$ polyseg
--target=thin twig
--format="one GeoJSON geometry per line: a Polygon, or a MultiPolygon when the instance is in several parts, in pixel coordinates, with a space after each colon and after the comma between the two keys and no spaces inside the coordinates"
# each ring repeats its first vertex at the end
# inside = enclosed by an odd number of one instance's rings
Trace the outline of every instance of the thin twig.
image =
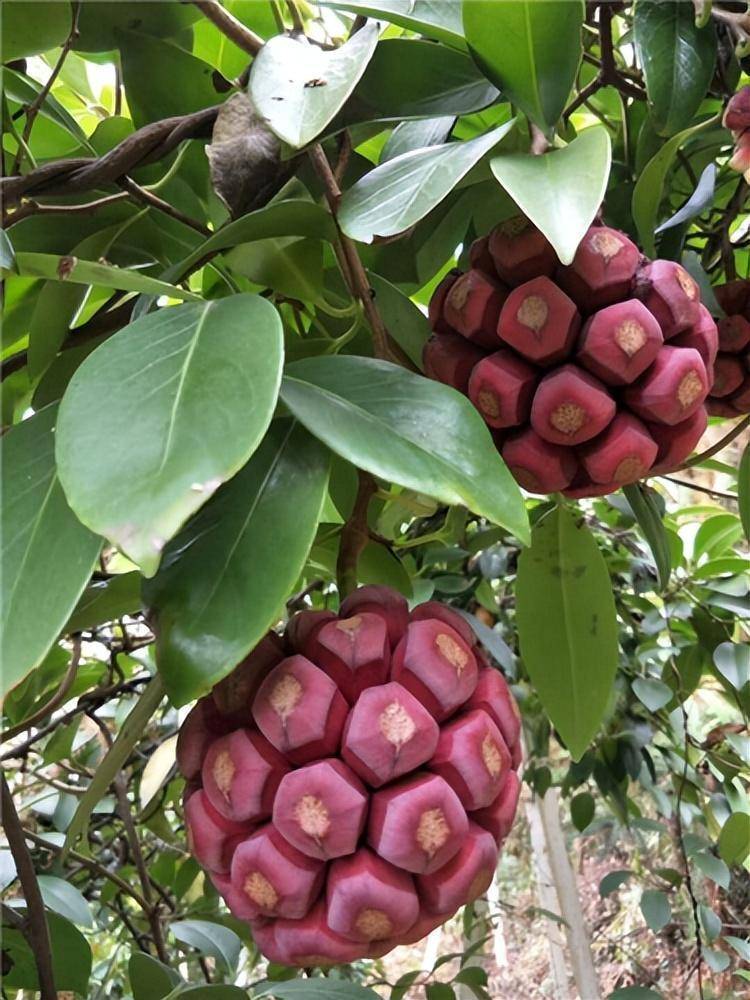
{"type": "Polygon", "coordinates": [[[75,679],[80,661],[81,653],[81,641],[80,636],[75,636],[72,641],[73,649],[70,663],[62,680],[59,687],[47,703],[29,717],[11,728],[0,734],[0,743],[10,740],[22,732],[33,727],[63,704],[75,679]]]}
{"type": "Polygon", "coordinates": [[[339,594],[343,599],[357,587],[357,568],[360,555],[369,541],[368,518],[369,503],[377,488],[377,483],[369,473],[359,470],[359,485],[351,514],[342,528],[336,571],[339,594]]]}
{"type": "Polygon", "coordinates": [[[80,8],[80,0],[72,4],[72,20],[71,29],[67,38],[63,44],[60,55],[49,77],[36,97],[25,110],[25,123],[22,135],[22,141],[16,154],[11,172],[14,174],[18,173],[24,151],[28,148],[30,136],[36,117],[49,94],[79,33],[78,27],[80,8]]]}
{"type": "Polygon", "coordinates": [[[48,204],[40,203],[32,199],[23,199],[20,207],[16,210],[7,214],[3,220],[3,228],[9,228],[28,217],[43,214],[92,214],[101,208],[124,200],[130,197],[126,191],[117,194],[104,197],[87,203],[70,205],[58,204],[48,204]]]}
{"type": "Polygon", "coordinates": [[[192,0],[195,6],[199,8],[206,18],[212,22],[221,32],[243,51],[253,56],[257,55],[264,43],[263,39],[248,28],[237,19],[216,0],[192,0]]]}
{"type": "Polygon", "coordinates": [[[669,475],[664,475],[658,477],[679,486],[724,499],[735,501],[738,499],[736,495],[728,492],[714,489],[686,480],[679,479],[669,475]]]}
{"type": "Polygon", "coordinates": [[[36,964],[40,991],[40,1000],[57,1000],[57,992],[54,979],[49,931],[43,900],[29,851],[25,841],[24,834],[4,772],[0,776],[2,799],[2,819],[9,846],[14,860],[23,892],[27,909],[26,932],[36,964]]]}
{"type": "Polygon", "coordinates": [[[733,427],[728,433],[712,446],[701,453],[694,456],[683,464],[680,468],[673,471],[681,471],[697,465],[719,453],[746,429],[750,426],[750,414],[733,426],[733,427]]]}
{"type": "Polygon", "coordinates": [[[125,191],[136,200],[169,216],[198,232],[205,237],[209,237],[212,233],[205,225],[182,212],[150,191],[140,186],[128,176],[124,176],[117,182],[125,191]]]}

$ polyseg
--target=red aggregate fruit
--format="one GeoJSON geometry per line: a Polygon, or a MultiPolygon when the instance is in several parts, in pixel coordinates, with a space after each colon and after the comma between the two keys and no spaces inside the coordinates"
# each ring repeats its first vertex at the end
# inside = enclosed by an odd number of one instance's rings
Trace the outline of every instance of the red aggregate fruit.
{"type": "Polygon", "coordinates": [[[580,325],[580,316],[574,302],[546,276],[540,276],[517,287],[507,297],[500,313],[497,332],[501,340],[514,349],[526,359],[536,364],[546,367],[567,357],[570,353],[580,325]]]}
{"type": "Polygon", "coordinates": [[[711,391],[712,395],[719,398],[730,397],[738,390],[743,383],[746,371],[745,367],[739,357],[733,354],[725,353],[719,353],[714,364],[714,380],[711,391]]]}
{"type": "Polygon", "coordinates": [[[448,291],[443,308],[443,316],[449,326],[470,341],[490,348],[497,343],[497,321],[506,293],[502,285],[479,270],[471,270],[459,277],[448,291]]]}
{"type": "Polygon", "coordinates": [[[180,769],[186,778],[184,805],[188,845],[236,919],[248,922],[258,948],[269,961],[298,966],[330,965],[381,956],[401,944],[414,943],[488,888],[517,805],[521,756],[519,714],[504,678],[488,662],[468,621],[451,608],[430,600],[410,610],[404,597],[386,587],[368,585],[351,593],[337,612],[305,610],[290,618],[284,636],[268,635],[222,683],[222,695],[203,698],[187,717],[178,739],[180,769]]]}
{"type": "Polygon", "coordinates": [[[743,315],[736,314],[720,318],[718,325],[719,350],[723,352],[740,353],[750,345],[750,321],[743,315]]]}
{"type": "Polygon", "coordinates": [[[469,380],[468,395],[489,426],[496,428],[514,426],[526,420],[528,416],[534,391],[538,378],[536,371],[524,361],[508,350],[501,350],[486,357],[476,365],[469,380]]]}
{"type": "Polygon", "coordinates": [[[543,378],[534,397],[531,413],[531,424],[535,431],[544,439],[554,444],[570,446],[580,444],[596,436],[610,423],[616,411],[615,401],[601,382],[575,365],[569,364],[556,370],[543,378]]]}
{"type": "Polygon", "coordinates": [[[649,470],[657,455],[658,445],[642,422],[632,415],[622,412],[617,414],[607,429],[602,435],[582,449],[582,463],[586,473],[593,482],[605,484],[617,483],[623,485],[639,480],[649,470]]]}
{"type": "Polygon", "coordinates": [[[529,280],[539,275],[552,275],[558,263],[557,255],[546,237],[523,216],[515,216],[499,224],[490,234],[488,242],[488,249],[500,279],[510,285],[516,285],[529,280]]]}
{"type": "Polygon", "coordinates": [[[588,313],[628,297],[641,257],[640,251],[625,234],[605,226],[591,226],[582,239],[571,264],[558,270],[557,275],[558,284],[582,310],[588,313]]]}
{"type": "MultiPolygon", "coordinates": [[[[452,272],[438,286],[428,309],[435,334],[423,348],[424,373],[466,394],[486,423],[496,447],[518,483],[531,493],[562,492],[573,499],[605,495],[657,469],[653,443],[662,448],[654,428],[684,424],[699,410],[731,416],[750,409],[750,341],[742,348],[750,321],[750,282],[743,279],[716,288],[717,299],[725,310],[723,350],[742,363],[743,379],[739,380],[737,362],[719,362],[719,372],[713,372],[719,346],[718,326],[700,299],[699,285],[679,263],[667,260],[649,261],[625,234],[603,224],[594,225],[585,233],[570,265],[562,266],[545,236],[522,215],[505,221],[471,246],[471,270],[459,278],[452,272]],[[488,336],[487,321],[501,300],[496,336],[488,336]],[[647,424],[636,437],[641,446],[633,452],[633,419],[647,424]],[[452,293],[459,310],[446,319],[447,299],[452,293]],[[618,477],[602,482],[602,462],[618,477]],[[715,377],[721,397],[709,391],[715,377]],[[597,468],[596,480],[586,469],[597,468]]],[[[657,472],[669,472],[668,463],[692,442],[699,420],[661,452],[657,472]]]]}
{"type": "Polygon", "coordinates": [[[649,431],[657,443],[658,450],[655,462],[651,470],[651,474],[657,474],[663,471],[674,470],[688,458],[695,448],[706,429],[707,423],[707,414],[705,408],[700,408],[690,417],[686,420],[672,426],[649,424],[649,431]]]}

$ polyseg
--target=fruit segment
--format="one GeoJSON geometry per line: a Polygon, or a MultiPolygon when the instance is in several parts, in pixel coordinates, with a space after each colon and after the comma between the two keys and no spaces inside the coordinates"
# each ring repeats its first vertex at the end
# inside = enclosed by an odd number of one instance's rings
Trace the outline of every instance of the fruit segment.
{"type": "Polygon", "coordinates": [[[435,380],[451,386],[466,395],[472,370],[485,356],[483,351],[457,334],[446,333],[444,334],[433,334],[425,344],[422,357],[425,374],[435,380]]]}
{"type": "Polygon", "coordinates": [[[360,612],[366,612],[380,615],[386,622],[390,641],[392,646],[399,640],[408,623],[409,617],[409,611],[406,599],[399,593],[387,587],[379,585],[369,585],[358,588],[341,603],[340,617],[347,617],[360,612]]]}
{"type": "Polygon", "coordinates": [[[202,770],[203,787],[206,795],[214,808],[229,819],[239,822],[257,822],[271,815],[275,795],[282,777],[288,772],[289,766],[285,759],[259,732],[246,729],[240,729],[215,741],[207,751],[202,770]]]}
{"type": "Polygon", "coordinates": [[[179,731],[176,746],[176,761],[181,774],[188,780],[196,778],[200,773],[207,749],[217,737],[233,728],[220,715],[211,697],[204,697],[197,702],[187,715],[179,731]]]}
{"type": "Polygon", "coordinates": [[[246,919],[258,916],[301,918],[309,911],[322,886],[325,868],[322,862],[314,860],[298,851],[269,823],[236,846],[231,865],[231,881],[234,892],[242,895],[247,904],[246,919]]]}
{"type": "Polygon", "coordinates": [[[643,267],[638,273],[635,286],[635,295],[641,299],[660,324],[664,339],[668,340],[693,326],[699,319],[700,296],[697,284],[690,274],[679,264],[668,260],[656,260],[643,267]]]}
{"type": "Polygon", "coordinates": [[[445,301],[450,290],[462,273],[455,269],[445,275],[436,288],[429,303],[428,312],[428,320],[433,331],[439,333],[448,333],[452,331],[450,325],[445,318],[445,301]]]}
{"type": "Polygon", "coordinates": [[[481,669],[475,691],[464,706],[467,711],[480,709],[487,713],[500,731],[507,747],[512,748],[518,744],[520,737],[521,721],[519,709],[502,674],[496,669],[486,666],[481,669]]]}
{"type": "Polygon", "coordinates": [[[656,460],[651,470],[651,475],[672,470],[681,465],[693,452],[704,433],[707,425],[707,414],[705,408],[700,408],[687,420],[671,426],[663,425],[649,425],[649,431],[657,443],[658,449],[656,460]]]}
{"type": "Polygon", "coordinates": [[[229,871],[233,852],[238,842],[250,835],[253,830],[252,824],[237,823],[224,817],[214,809],[203,790],[199,789],[189,796],[184,805],[188,845],[190,851],[203,866],[212,872],[224,873],[229,871]]]}
{"type": "Polygon", "coordinates": [[[491,833],[474,822],[469,822],[468,833],[458,853],[442,868],[435,873],[416,876],[418,894],[426,911],[437,914],[451,912],[463,903],[473,901],[486,892],[492,881],[497,863],[497,846],[491,833]]]}
{"type": "Polygon", "coordinates": [[[222,680],[213,688],[212,698],[222,716],[236,727],[248,726],[252,722],[251,708],[254,697],[262,681],[272,668],[284,658],[284,648],[282,639],[274,632],[269,632],[226,678],[222,680]]]}
{"type": "Polygon", "coordinates": [[[629,296],[641,256],[640,251],[626,235],[614,229],[604,226],[593,226],[585,233],[571,264],[558,270],[557,279],[560,286],[586,314],[629,296]]]}
{"type": "Polygon", "coordinates": [[[510,285],[516,285],[529,280],[539,275],[552,275],[558,263],[555,251],[544,235],[523,216],[516,216],[501,223],[493,229],[489,237],[488,248],[498,274],[503,281],[510,285]]]}
{"type": "Polygon", "coordinates": [[[515,814],[521,785],[520,780],[515,772],[511,771],[499,795],[489,806],[471,813],[470,820],[490,832],[498,847],[509,833],[515,814]]]}
{"type": "Polygon", "coordinates": [[[478,270],[470,270],[457,279],[448,292],[443,309],[444,317],[449,326],[470,341],[489,348],[497,345],[497,322],[501,307],[507,294],[505,288],[497,281],[478,270]]]}
{"type": "Polygon", "coordinates": [[[416,921],[419,914],[419,903],[411,875],[387,862],[367,848],[361,848],[352,856],[335,861],[331,866],[327,886],[327,925],[336,933],[352,941],[367,943],[389,939],[407,932],[416,921]]]}
{"type": "Polygon", "coordinates": [[[680,348],[667,345],[661,349],[653,365],[639,381],[625,390],[624,399],[630,409],[644,420],[672,425],[683,421],[693,414],[703,403],[708,391],[708,378],[702,358],[696,350],[689,348],[680,348]]]}
{"type": "Polygon", "coordinates": [[[299,920],[283,919],[276,920],[273,935],[273,951],[267,953],[273,960],[285,965],[305,967],[335,965],[354,961],[362,956],[362,946],[350,941],[335,933],[327,924],[325,902],[321,899],[306,916],[299,920]]]}
{"type": "Polygon", "coordinates": [[[543,378],[534,396],[531,412],[531,423],[534,430],[544,439],[554,444],[571,446],[579,444],[596,436],[610,423],[616,413],[616,404],[602,383],[575,365],[567,364],[543,378]]]}
{"type": "Polygon", "coordinates": [[[712,396],[720,398],[732,396],[742,385],[745,375],[745,367],[737,356],[731,354],[719,353],[714,364],[714,379],[711,389],[712,396]]]}
{"type": "Polygon", "coordinates": [[[638,299],[630,299],[607,307],[595,313],[586,323],[583,329],[577,354],[577,362],[608,385],[619,386],[631,383],[643,373],[654,360],[663,342],[661,329],[656,319],[638,299]]]}
{"type": "Polygon", "coordinates": [[[390,646],[386,622],[381,615],[363,611],[359,611],[347,617],[341,617],[322,624],[308,640],[303,651],[306,657],[314,662],[330,676],[349,703],[353,703],[362,690],[373,685],[384,683],[388,675],[390,663],[390,646]]]}
{"type": "Polygon", "coordinates": [[[541,276],[524,283],[510,292],[502,308],[498,323],[498,337],[529,361],[545,367],[560,361],[570,354],[580,326],[580,316],[576,307],[569,297],[546,276],[541,276]]]}
{"type": "Polygon", "coordinates": [[[393,654],[392,677],[412,693],[439,722],[443,721],[471,696],[477,683],[478,670],[476,660],[469,647],[455,630],[442,622],[428,620],[411,622],[393,654]]]}
{"type": "Polygon", "coordinates": [[[469,811],[486,807],[497,797],[511,767],[510,753],[498,728],[488,714],[479,708],[460,716],[442,727],[436,751],[426,767],[440,775],[456,793],[465,809],[469,811]]]}
{"type": "Polygon", "coordinates": [[[581,449],[581,460],[586,473],[595,483],[607,484],[618,483],[622,485],[633,482],[643,477],[651,467],[657,455],[657,444],[641,421],[625,412],[617,414],[602,435],[581,449]]]}
{"type": "Polygon", "coordinates": [[[429,619],[446,623],[457,632],[468,646],[472,647],[476,642],[476,637],[472,628],[468,621],[455,610],[437,601],[427,601],[414,607],[410,614],[410,621],[420,621],[429,619]]]}
{"type": "Polygon", "coordinates": [[[724,352],[739,353],[750,345],[750,321],[742,315],[737,314],[723,317],[718,321],[718,331],[719,349],[724,352]]]}
{"type": "Polygon", "coordinates": [[[486,357],[475,366],[470,377],[468,391],[469,397],[490,427],[499,428],[514,426],[524,422],[528,416],[535,387],[538,380],[538,374],[531,366],[509,350],[500,350],[486,357]]]}
{"type": "Polygon", "coordinates": [[[571,449],[545,441],[536,431],[529,427],[510,436],[501,447],[502,456],[518,483],[526,490],[533,493],[548,493],[560,491],[569,485],[577,471],[577,461],[571,449]]]}

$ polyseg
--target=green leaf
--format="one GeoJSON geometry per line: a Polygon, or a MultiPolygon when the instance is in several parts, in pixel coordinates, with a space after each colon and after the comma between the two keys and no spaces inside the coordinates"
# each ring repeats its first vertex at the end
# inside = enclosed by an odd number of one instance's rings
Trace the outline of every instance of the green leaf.
{"type": "Polygon", "coordinates": [[[669,703],[673,695],[672,690],[663,682],[652,678],[644,677],[636,677],[632,683],[632,688],[637,697],[651,712],[655,712],[669,703]]]}
{"type": "Polygon", "coordinates": [[[430,335],[430,327],[426,316],[401,290],[379,275],[369,272],[368,277],[370,286],[374,292],[379,312],[391,336],[417,366],[421,368],[423,347],[430,335]]]}
{"type": "Polygon", "coordinates": [[[644,484],[636,483],[624,486],[623,491],[651,551],[657,572],[659,584],[662,590],[668,586],[671,570],[671,554],[660,508],[657,503],[655,491],[644,484]]]}
{"type": "Polygon", "coordinates": [[[426,1000],[455,1000],[456,995],[453,989],[449,984],[437,982],[434,982],[427,985],[425,989],[425,994],[426,1000]]]}
{"type": "Polygon", "coordinates": [[[730,873],[728,867],[721,859],[710,853],[701,852],[693,855],[692,861],[701,871],[705,876],[727,891],[730,883],[730,873]]]}
{"type": "Polygon", "coordinates": [[[500,6],[493,0],[472,0],[462,4],[464,32],[471,54],[486,76],[501,89],[509,100],[516,105],[536,124],[546,132],[550,132],[560,118],[576,76],[582,55],[581,33],[584,17],[584,4],[578,0],[548,0],[544,4],[534,0],[504,0],[500,6]]]}
{"type": "Polygon", "coordinates": [[[79,522],[69,507],[57,476],[54,457],[54,430],[58,406],[50,406],[10,429],[2,439],[2,563],[2,691],[7,692],[40,663],[59,634],[88,580],[100,552],[102,541],[79,522]]]}
{"type": "Polygon", "coordinates": [[[636,986],[628,986],[630,987],[619,988],[609,995],[608,1000],[662,1000],[662,995],[655,991],[644,987],[636,986]]]}
{"type": "Polygon", "coordinates": [[[212,957],[232,975],[236,970],[242,942],[235,932],[229,928],[214,922],[193,919],[177,921],[170,924],[171,932],[177,940],[184,944],[197,949],[202,954],[212,957]]]}
{"type": "Polygon", "coordinates": [[[724,679],[738,692],[750,681],[750,645],[744,643],[722,642],[715,649],[713,653],[713,659],[717,669],[724,679]]]}
{"type": "Polygon", "coordinates": [[[379,28],[378,23],[369,23],[338,48],[326,51],[304,40],[280,35],[267,42],[253,61],[249,82],[249,94],[258,113],[280,138],[295,148],[305,146],[321,133],[347,100],[365,70],[378,42],[379,28]]]}
{"type": "Polygon", "coordinates": [[[474,407],[458,392],[383,361],[347,356],[307,359],[288,366],[282,387],[282,399],[298,419],[340,456],[375,475],[450,504],[462,504],[513,532],[523,543],[529,539],[526,513],[518,488],[501,459],[484,424],[474,407]]]}
{"type": "Polygon", "coordinates": [[[715,940],[721,932],[722,926],[722,922],[719,916],[709,907],[701,903],[698,908],[700,923],[705,933],[706,938],[709,942],[715,940]]]}
{"type": "Polygon", "coordinates": [[[593,536],[568,509],[556,508],[534,526],[531,547],[520,555],[517,582],[517,620],[522,658],[531,680],[552,723],[559,731],[574,760],[579,760],[602,723],[609,701],[618,661],[617,623],[609,571],[593,536]]]}
{"type": "Polygon", "coordinates": [[[79,34],[73,46],[75,50],[83,52],[106,52],[116,48],[118,44],[117,32],[121,29],[131,29],[158,38],[177,35],[190,27],[202,14],[188,5],[165,3],[161,0],[150,2],[139,1],[137,8],[124,4],[119,0],[82,0],[79,18],[79,34]]]}
{"type": "Polygon", "coordinates": [[[383,19],[391,23],[431,38],[459,48],[465,47],[462,28],[460,7],[458,3],[441,0],[323,0],[320,5],[351,12],[364,16],[383,19]]]}
{"type": "Polygon", "coordinates": [[[478,161],[508,133],[514,124],[513,120],[476,139],[420,149],[401,155],[378,166],[363,177],[344,193],[340,203],[339,222],[344,232],[354,239],[370,244],[376,236],[391,236],[402,232],[420,220],[439,204],[478,161]]]}
{"type": "Polygon", "coordinates": [[[74,847],[86,828],[92,812],[102,799],[114,778],[131,754],[136,743],[142,739],[148,722],[158,707],[164,695],[164,688],[160,678],[156,676],[148,683],[122,725],[114,742],[98,765],[94,777],[79,801],[74,814],[68,826],[62,852],[59,859],[62,865],[68,853],[74,847]]]}
{"type": "Polygon", "coordinates": [[[669,922],[671,918],[671,908],[669,898],[665,893],[655,890],[647,890],[642,893],[640,907],[645,920],[650,929],[657,932],[664,928],[669,922]]]}
{"type": "Polygon", "coordinates": [[[161,963],[151,956],[143,952],[138,951],[132,953],[128,961],[128,973],[134,1000],[162,1000],[170,994],[183,981],[178,973],[170,967],[161,963]]]}
{"type": "Polygon", "coordinates": [[[611,161],[611,144],[608,132],[604,127],[596,126],[585,130],[566,147],[537,156],[521,153],[500,154],[491,160],[491,169],[499,182],[522,210],[549,239],[563,265],[572,261],[580,241],[596,215],[607,187],[611,161]]]}
{"type": "Polygon", "coordinates": [[[737,488],[739,512],[744,532],[746,539],[750,540],[750,444],[748,444],[743,451],[738,470],[737,483],[737,488]]]}
{"type": "MultiPolygon", "coordinates": [[[[76,140],[82,144],[87,151],[93,154],[94,150],[81,127],[76,120],[52,94],[47,94],[41,105],[39,115],[58,126],[66,132],[70,134],[71,140],[76,140]]],[[[29,77],[16,72],[6,66],[3,70],[3,81],[4,93],[8,100],[23,106],[28,105],[38,98],[42,91],[42,85],[29,77]]]]}
{"type": "Polygon", "coordinates": [[[64,629],[66,633],[81,631],[138,611],[141,605],[140,593],[141,577],[137,571],[117,575],[105,580],[94,580],[86,587],[64,629]]]}
{"type": "Polygon", "coordinates": [[[6,231],[0,229],[0,268],[7,270],[15,271],[15,259],[14,250],[6,231]]]}
{"type": "Polygon", "coordinates": [[[581,792],[573,797],[570,805],[572,821],[576,829],[582,832],[588,827],[594,817],[595,811],[595,802],[592,796],[586,792],[581,792]]]}
{"type": "Polygon", "coordinates": [[[134,124],[138,127],[169,117],[195,112],[223,101],[225,97],[213,85],[213,67],[194,56],[178,45],[139,31],[116,29],[115,34],[120,51],[123,83],[134,124]]]}
{"type": "Polygon", "coordinates": [[[712,78],[716,56],[716,33],[712,22],[701,28],[696,26],[695,10],[688,4],[664,2],[660,0],[637,0],[634,15],[634,38],[638,60],[643,69],[653,122],[660,135],[671,135],[685,128],[692,120],[705,96],[712,78]]]}
{"type": "Polygon", "coordinates": [[[727,969],[730,964],[730,956],[725,953],[716,949],[704,948],[702,951],[702,956],[706,963],[712,971],[718,973],[727,969]]]}
{"type": "MultiPolygon", "coordinates": [[[[666,221],[656,228],[655,235],[664,231],[687,223],[698,217],[712,205],[714,199],[717,168],[715,163],[709,163],[704,169],[692,194],[680,209],[666,221]]],[[[710,309],[708,303],[703,303],[710,309]]]]}
{"type": "Polygon", "coordinates": [[[235,986],[219,984],[211,984],[184,988],[176,995],[181,1000],[247,1000],[248,996],[247,990],[235,986]]]}
{"type": "Polygon", "coordinates": [[[730,935],[726,935],[724,939],[740,956],[745,963],[750,963],[750,941],[730,935]]]}
{"type": "Polygon", "coordinates": [[[323,290],[323,246],[318,240],[281,238],[263,240],[237,246],[227,254],[226,259],[229,266],[235,273],[243,275],[256,284],[269,288],[290,298],[316,302],[321,299],[323,290]]]}
{"type": "Polygon", "coordinates": [[[304,979],[294,979],[279,983],[267,982],[255,990],[255,997],[273,997],[277,1000],[378,1000],[378,996],[374,991],[353,982],[348,982],[325,977],[312,977],[304,979]]]}
{"type": "Polygon", "coordinates": [[[54,0],[50,2],[20,2],[20,0],[4,0],[2,10],[1,61],[5,63],[42,53],[64,43],[69,36],[72,25],[72,16],[71,5],[54,0]]]}
{"type": "Polygon", "coordinates": [[[456,119],[452,116],[443,116],[413,121],[404,121],[393,130],[381,152],[379,163],[383,163],[398,156],[416,149],[422,149],[428,146],[443,144],[447,139],[456,119]]]}
{"type": "Polygon", "coordinates": [[[164,309],[135,321],[99,346],[76,371],[61,402],[57,436],[57,455],[60,477],[68,499],[82,521],[112,540],[150,577],[157,569],[163,548],[183,522],[247,461],[268,427],[276,402],[282,362],[282,333],[279,315],[270,303],[255,295],[236,295],[217,301],[164,309]],[[128,453],[127,471],[123,470],[122,455],[128,453]]]}
{"type": "Polygon", "coordinates": [[[713,558],[732,551],[733,547],[740,539],[742,535],[742,524],[736,515],[728,513],[708,518],[702,522],[696,533],[693,545],[693,561],[698,562],[703,555],[713,558]]]}
{"type": "Polygon", "coordinates": [[[729,866],[742,864],[750,852],[750,814],[739,812],[733,812],[722,827],[719,837],[718,846],[719,853],[723,861],[729,866]]]}
{"type": "Polygon", "coordinates": [[[181,705],[206,692],[232,669],[260,639],[276,619],[305,562],[316,531],[327,483],[328,457],[324,448],[295,422],[277,420],[248,464],[190,521],[167,548],[160,572],[145,588],[143,596],[152,609],[157,623],[157,662],[173,704],[181,705]]]}
{"type": "Polygon", "coordinates": [[[601,897],[605,897],[615,891],[632,876],[631,870],[613,870],[605,875],[601,880],[599,884],[599,893],[601,897]]]}
{"type": "Polygon", "coordinates": [[[673,164],[679,150],[684,143],[705,128],[716,123],[717,115],[684,130],[671,137],[648,162],[642,171],[633,191],[631,210],[633,219],[637,229],[640,243],[647,255],[656,256],[654,232],[657,226],[659,210],[662,201],[664,184],[669,170],[673,164]]]}
{"type": "Polygon", "coordinates": [[[38,875],[37,879],[45,906],[76,924],[87,927],[93,927],[92,915],[88,903],[79,890],[69,882],[61,878],[48,875],[38,875]]]}
{"type": "Polygon", "coordinates": [[[19,275],[52,279],[57,282],[96,286],[104,288],[164,296],[187,301],[200,301],[200,296],[185,289],[131,270],[76,257],[20,251],[16,256],[19,275]]]}
{"type": "MultiPolygon", "coordinates": [[[[71,991],[88,998],[92,963],[91,949],[83,934],[69,921],[55,912],[46,912],[49,930],[54,980],[58,991],[71,991]]],[[[35,957],[22,934],[16,930],[3,927],[3,951],[6,956],[6,966],[3,971],[3,985],[6,990],[39,990],[35,957]]]]}

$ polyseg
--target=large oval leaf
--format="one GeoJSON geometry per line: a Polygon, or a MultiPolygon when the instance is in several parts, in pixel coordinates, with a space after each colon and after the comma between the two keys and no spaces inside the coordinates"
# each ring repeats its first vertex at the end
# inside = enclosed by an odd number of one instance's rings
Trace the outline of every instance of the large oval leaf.
{"type": "Polygon", "coordinates": [[[685,128],[692,120],[706,94],[713,74],[716,57],[716,34],[712,20],[702,27],[696,27],[695,9],[689,4],[659,0],[638,0],[635,6],[634,21],[634,33],[637,55],[643,69],[653,122],[660,134],[671,135],[685,128]]]}
{"type": "Polygon", "coordinates": [[[282,329],[278,314],[269,302],[255,295],[236,295],[226,299],[165,309],[137,320],[104,343],[86,359],[71,380],[60,407],[57,438],[57,456],[60,478],[70,504],[85,524],[109,538],[149,576],[156,572],[164,545],[191,513],[200,508],[214,491],[247,461],[268,427],[276,401],[282,364],[282,329]]]}
{"type": "Polygon", "coordinates": [[[172,702],[180,706],[204,693],[234,668],[272,625],[302,569],[316,531],[327,482],[328,455],[325,449],[294,421],[276,421],[251,460],[184,529],[167,548],[161,571],[145,586],[144,595],[154,614],[157,633],[157,662],[172,702]]]}
{"type": "Polygon", "coordinates": [[[340,47],[331,51],[326,51],[303,40],[280,35],[267,42],[253,62],[249,82],[249,94],[258,112],[277,135],[293,147],[301,147],[312,141],[336,115],[360,79],[377,45],[379,26],[374,23],[366,25],[340,47]]]}
{"type": "Polygon", "coordinates": [[[512,120],[490,132],[473,140],[418,149],[387,161],[368,173],[343,194],[339,210],[339,222],[344,232],[354,239],[370,244],[376,236],[392,236],[404,231],[428,214],[450,192],[475,164],[507,134],[514,124],[512,120]]]}
{"type": "Polygon", "coordinates": [[[594,538],[585,526],[578,526],[572,512],[558,507],[542,519],[533,529],[531,547],[522,553],[519,561],[517,583],[517,620],[522,658],[530,678],[552,723],[557,729],[574,759],[579,760],[601,724],[609,701],[618,661],[617,623],[610,576],[606,564],[594,538]]]}
{"type": "Polygon", "coordinates": [[[349,11],[364,16],[379,18],[458,48],[465,47],[462,28],[460,4],[454,1],[437,0],[324,0],[319,6],[328,6],[341,10],[349,11]]]}
{"type": "Polygon", "coordinates": [[[496,178],[522,210],[549,239],[563,264],[571,263],[579,243],[598,211],[607,186],[611,162],[611,141],[605,127],[597,126],[586,130],[567,146],[538,156],[520,153],[500,154],[492,159],[491,168],[496,178]]]}
{"type": "Polygon", "coordinates": [[[472,0],[462,4],[464,32],[470,52],[481,69],[530,119],[546,132],[552,129],[560,117],[575,79],[582,56],[581,30],[584,18],[583,0],[547,0],[543,4],[536,0],[472,0]]]}
{"type": "Polygon", "coordinates": [[[298,419],[340,456],[375,475],[450,504],[462,504],[513,532],[522,541],[528,541],[529,529],[521,494],[499,455],[485,425],[475,408],[455,390],[408,372],[387,362],[348,356],[306,359],[288,366],[282,386],[282,398],[298,419]]]}
{"type": "Polygon", "coordinates": [[[24,0],[4,0],[2,12],[2,34],[1,57],[3,63],[9,62],[44,52],[64,42],[68,38],[72,24],[72,9],[70,3],[52,2],[24,2],[24,0]]]}
{"type": "Polygon", "coordinates": [[[85,586],[98,557],[102,541],[79,522],[69,507],[57,477],[54,455],[54,430],[58,406],[52,405],[10,429],[2,438],[2,584],[1,588],[2,626],[2,693],[7,692],[41,661],[59,634],[85,586]]]}

